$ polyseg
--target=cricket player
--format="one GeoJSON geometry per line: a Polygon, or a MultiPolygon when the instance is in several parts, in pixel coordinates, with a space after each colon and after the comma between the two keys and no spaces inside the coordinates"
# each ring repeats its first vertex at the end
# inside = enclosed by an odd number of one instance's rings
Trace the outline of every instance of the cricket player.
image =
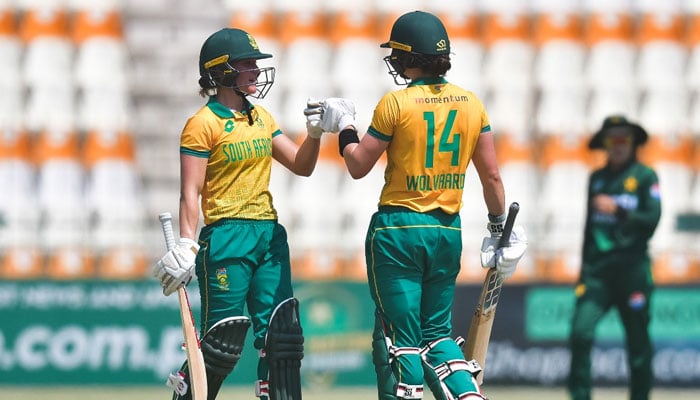
{"type": "Polygon", "coordinates": [[[368,284],[376,309],[372,348],[380,400],[422,399],[424,378],[436,399],[484,399],[475,378],[481,369],[477,362],[465,360],[457,340],[452,338],[451,313],[456,278],[460,270],[462,243],[460,215],[466,168],[471,161],[479,174],[489,215],[487,224],[491,234],[483,239],[482,258],[484,267],[496,267],[505,278],[511,276],[527,245],[523,228],[517,225],[510,238],[511,246],[504,250],[494,251],[505,221],[505,192],[496,161],[493,136],[487,114],[481,101],[473,93],[448,82],[444,76],[450,68],[450,42],[442,21],[434,15],[423,11],[413,11],[400,16],[393,25],[389,40],[380,47],[391,49],[391,54],[384,59],[396,84],[407,86],[386,94],[377,105],[369,129],[360,142],[357,132],[354,105],[349,99],[327,98],[316,110],[323,115],[321,125],[324,131],[339,132],[339,150],[352,177],[358,179],[366,175],[385,151],[387,155],[385,183],[380,195],[378,211],[371,217],[365,243],[368,284]]]}
{"type": "MultiPolygon", "coordinates": [[[[298,312],[298,302],[292,294],[289,247],[285,228],[279,224],[269,188],[272,158],[297,175],[309,176],[316,167],[322,132],[319,115],[307,116],[307,136],[301,145],[282,133],[274,119],[264,107],[250,103],[249,97],[264,98],[274,81],[275,67],[258,67],[258,60],[269,59],[272,55],[261,52],[254,38],[242,29],[226,28],[215,32],[203,43],[199,58],[201,96],[209,98],[206,104],[187,120],[180,138],[181,188],[179,215],[180,240],[178,245],[159,260],[153,269],[154,276],[161,281],[165,295],[169,295],[190,281],[196,271],[201,297],[201,346],[207,374],[208,400],[214,400],[224,380],[232,371],[239,360],[248,328],[252,325],[255,346],[260,356],[257,371],[256,395],[262,399],[281,400],[301,400],[300,363],[303,356],[303,335],[298,312]],[[204,224],[196,242],[195,234],[201,208],[204,224]],[[249,315],[243,314],[246,305],[249,315]]],[[[180,371],[169,378],[169,383],[174,389],[173,399],[191,399],[186,363],[180,371]]]]}
{"type": "Polygon", "coordinates": [[[577,301],[572,321],[570,338],[571,362],[568,387],[573,400],[589,400],[591,396],[591,354],[596,326],[602,317],[613,307],[617,309],[625,330],[630,374],[630,400],[648,400],[653,380],[652,367],[653,348],[649,334],[650,306],[653,284],[648,244],[660,219],[661,209],[658,178],[654,170],[638,161],[636,156],[638,147],[647,141],[648,135],[643,128],[621,116],[615,115],[607,118],[589,142],[590,149],[604,149],[607,154],[607,164],[591,174],[588,186],[588,206],[585,227],[580,278],[575,290],[577,301]]]}

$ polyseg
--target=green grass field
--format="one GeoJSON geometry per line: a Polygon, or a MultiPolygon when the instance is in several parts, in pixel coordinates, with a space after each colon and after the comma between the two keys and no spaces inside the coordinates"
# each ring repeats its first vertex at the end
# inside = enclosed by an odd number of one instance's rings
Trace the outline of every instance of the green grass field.
{"type": "MultiPolygon", "coordinates": [[[[0,399],[8,400],[143,400],[170,399],[170,393],[166,387],[137,387],[131,386],[119,387],[109,386],[28,388],[22,387],[0,386],[0,399]]],[[[490,400],[563,400],[568,399],[565,390],[560,387],[526,387],[490,388],[486,387],[485,391],[490,400]]],[[[374,387],[353,387],[337,387],[330,390],[315,390],[311,388],[306,388],[303,394],[305,400],[369,400],[376,399],[374,387]]],[[[700,388],[679,390],[661,389],[654,390],[651,400],[696,400],[700,398],[700,388]]],[[[254,395],[252,387],[225,387],[219,395],[216,400],[239,400],[246,399],[253,400],[257,399],[254,395]]],[[[593,400],[627,400],[627,395],[625,388],[594,389],[593,400]]],[[[433,396],[428,392],[425,397],[426,400],[434,400],[433,396]]]]}

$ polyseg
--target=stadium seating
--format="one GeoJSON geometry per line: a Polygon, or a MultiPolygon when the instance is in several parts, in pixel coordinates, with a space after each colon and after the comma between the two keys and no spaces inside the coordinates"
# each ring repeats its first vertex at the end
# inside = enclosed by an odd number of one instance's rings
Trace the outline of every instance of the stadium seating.
{"type": "Polygon", "coordinates": [[[35,166],[31,158],[31,137],[26,131],[18,131],[5,128],[0,135],[0,180],[4,186],[4,193],[0,198],[0,259],[0,274],[9,278],[32,278],[41,276],[44,272],[40,254],[39,244],[37,239],[40,219],[35,193],[35,166]]]}
{"type": "MultiPolygon", "coordinates": [[[[608,115],[619,112],[642,124],[652,136],[642,155],[659,173],[664,206],[662,221],[652,243],[656,280],[663,283],[700,282],[700,252],[693,246],[700,233],[679,232],[673,224],[678,213],[700,212],[700,1],[671,0],[468,0],[302,1],[262,0],[251,5],[231,0],[185,2],[177,9],[167,0],[17,0],[0,7],[0,175],[14,196],[1,196],[0,276],[15,279],[100,277],[106,279],[130,279],[144,275],[147,264],[164,251],[156,215],[164,210],[176,214],[179,187],[177,139],[184,122],[205,100],[197,96],[197,57],[202,42],[216,27],[233,26],[248,30],[272,58],[259,64],[278,68],[275,84],[267,97],[254,102],[269,109],[284,133],[300,141],[305,135],[303,108],[308,97],[342,96],[355,100],[361,134],[369,126],[375,106],[385,92],[398,89],[387,72],[380,43],[387,40],[395,17],[409,10],[424,9],[440,15],[449,31],[453,55],[447,79],[472,91],[484,102],[494,132],[508,201],[521,202],[520,220],[527,230],[531,245],[514,280],[572,283],[578,276],[587,175],[603,158],[585,149],[586,141],[608,115]]],[[[288,227],[296,278],[365,280],[363,237],[383,183],[383,163],[362,180],[350,179],[337,153],[337,136],[325,135],[321,160],[312,178],[299,178],[274,162],[271,188],[281,221],[288,227]]],[[[480,282],[484,275],[477,258],[486,214],[475,171],[469,167],[462,214],[464,250],[460,282],[480,282]]]]}

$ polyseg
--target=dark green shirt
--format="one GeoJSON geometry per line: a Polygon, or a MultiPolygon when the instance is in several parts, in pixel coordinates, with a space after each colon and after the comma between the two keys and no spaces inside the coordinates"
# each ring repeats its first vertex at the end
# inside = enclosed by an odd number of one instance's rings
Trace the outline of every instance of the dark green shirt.
{"type": "Polygon", "coordinates": [[[583,265],[593,263],[603,258],[614,257],[638,256],[647,253],[648,243],[659,221],[661,213],[661,204],[658,177],[653,169],[636,161],[632,161],[628,166],[618,171],[614,171],[607,167],[594,171],[590,177],[588,187],[588,204],[583,247],[583,265]],[[595,211],[592,206],[592,198],[598,194],[606,194],[614,197],[619,210],[615,215],[605,214],[595,211]]]}

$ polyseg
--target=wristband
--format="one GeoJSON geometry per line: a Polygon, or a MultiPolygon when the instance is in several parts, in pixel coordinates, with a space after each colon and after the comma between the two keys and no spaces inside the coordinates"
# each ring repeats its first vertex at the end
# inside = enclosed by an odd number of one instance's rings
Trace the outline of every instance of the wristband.
{"type": "Polygon", "coordinates": [[[353,143],[359,143],[359,138],[356,130],[352,129],[345,129],[339,133],[339,151],[342,158],[344,149],[348,144],[353,143]]]}
{"type": "Polygon", "coordinates": [[[489,222],[494,223],[504,223],[506,219],[507,216],[505,212],[504,214],[498,216],[494,215],[493,215],[489,213],[488,216],[489,222]]]}

